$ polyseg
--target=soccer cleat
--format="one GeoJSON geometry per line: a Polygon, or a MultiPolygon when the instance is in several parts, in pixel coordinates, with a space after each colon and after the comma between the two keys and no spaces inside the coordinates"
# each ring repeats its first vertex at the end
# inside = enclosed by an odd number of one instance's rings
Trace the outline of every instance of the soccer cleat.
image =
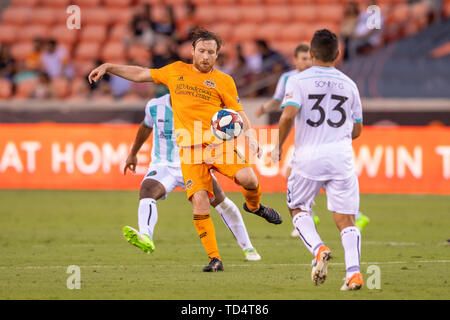
{"type": "Polygon", "coordinates": [[[316,215],[313,213],[312,218],[313,216],[313,220],[316,226],[320,223],[320,218],[316,215]]]}
{"type": "Polygon", "coordinates": [[[208,265],[203,268],[203,272],[211,272],[224,271],[222,261],[215,257],[213,257],[210,261],[208,265]]]}
{"type": "Polygon", "coordinates": [[[359,229],[361,233],[366,226],[367,226],[370,221],[370,219],[366,216],[361,213],[360,217],[357,220],[356,218],[355,224],[358,229],[359,229]]]}
{"type": "Polygon", "coordinates": [[[133,245],[139,248],[145,252],[149,254],[153,252],[155,249],[155,247],[153,242],[148,235],[140,233],[140,232],[129,226],[126,226],[122,228],[123,235],[128,242],[133,245]]]}
{"type": "Polygon", "coordinates": [[[342,287],[341,286],[341,291],[345,291],[358,290],[363,286],[363,278],[361,273],[355,273],[348,279],[346,279],[342,287]]]}
{"type": "Polygon", "coordinates": [[[268,221],[270,223],[277,224],[281,224],[282,222],[282,218],[280,214],[275,210],[269,207],[267,207],[261,204],[258,210],[254,212],[252,211],[248,208],[246,203],[244,201],[244,203],[243,207],[245,211],[255,214],[262,217],[268,221]]]}
{"type": "Polygon", "coordinates": [[[261,260],[261,256],[258,253],[255,248],[249,248],[245,250],[244,251],[245,259],[248,261],[257,261],[261,260]]]}
{"type": "Polygon", "coordinates": [[[312,262],[312,270],[311,277],[313,282],[316,286],[322,284],[326,280],[327,276],[327,272],[328,262],[332,257],[331,250],[327,247],[325,245],[321,245],[315,259],[312,262]]]}

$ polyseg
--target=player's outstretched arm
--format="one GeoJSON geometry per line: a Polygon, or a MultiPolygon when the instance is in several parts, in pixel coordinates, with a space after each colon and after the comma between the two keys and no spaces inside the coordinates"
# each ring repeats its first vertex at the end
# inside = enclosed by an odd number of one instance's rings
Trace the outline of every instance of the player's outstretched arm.
{"type": "Polygon", "coordinates": [[[151,76],[150,71],[148,68],[137,66],[122,65],[107,63],[105,63],[91,71],[88,77],[89,82],[92,84],[92,82],[98,82],[107,73],[109,73],[131,81],[138,82],[152,82],[153,80],[151,76]]]}
{"type": "Polygon", "coordinates": [[[354,123],[353,129],[352,132],[352,139],[355,139],[359,137],[362,131],[363,124],[361,123],[363,122],[358,122],[360,123],[354,123]]]}
{"type": "Polygon", "coordinates": [[[243,121],[243,128],[244,134],[246,138],[246,141],[251,151],[253,151],[257,156],[259,159],[262,155],[262,149],[259,144],[255,137],[254,132],[251,127],[251,123],[246,114],[244,111],[238,111],[238,112],[241,117],[243,121]]]}
{"type": "Polygon", "coordinates": [[[297,106],[291,105],[286,105],[283,110],[282,114],[279,121],[279,137],[278,142],[273,151],[271,156],[273,162],[278,162],[280,159],[282,147],[293,125],[295,117],[299,110],[297,106]]]}
{"type": "Polygon", "coordinates": [[[139,128],[134,142],[131,151],[126,160],[126,163],[124,169],[124,174],[126,174],[127,169],[131,170],[134,174],[135,173],[137,162],[137,154],[145,141],[147,140],[150,135],[152,131],[152,128],[148,127],[145,123],[146,122],[142,121],[139,128]]]}
{"type": "Polygon", "coordinates": [[[262,116],[264,114],[273,111],[279,110],[281,103],[281,102],[275,99],[272,98],[264,104],[259,107],[255,112],[255,116],[258,118],[262,116]]]}

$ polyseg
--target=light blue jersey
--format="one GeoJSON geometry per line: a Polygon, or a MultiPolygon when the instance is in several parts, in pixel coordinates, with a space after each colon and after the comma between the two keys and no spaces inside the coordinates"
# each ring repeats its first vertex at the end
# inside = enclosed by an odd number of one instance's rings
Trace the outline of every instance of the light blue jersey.
{"type": "Polygon", "coordinates": [[[153,143],[151,155],[151,164],[165,164],[173,166],[179,166],[180,164],[179,151],[174,133],[174,126],[173,113],[169,93],[161,97],[152,99],[147,104],[145,108],[145,116],[144,121],[147,126],[153,129],[153,143]]]}
{"type": "Polygon", "coordinates": [[[272,98],[280,102],[282,102],[284,98],[285,94],[287,79],[288,81],[289,77],[297,74],[300,72],[296,69],[285,72],[281,75],[279,79],[276,87],[275,92],[272,98]]]}

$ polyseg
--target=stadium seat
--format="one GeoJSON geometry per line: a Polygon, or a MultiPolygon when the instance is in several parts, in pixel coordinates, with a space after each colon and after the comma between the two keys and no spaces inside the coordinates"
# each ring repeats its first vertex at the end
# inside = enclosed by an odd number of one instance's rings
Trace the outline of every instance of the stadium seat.
{"type": "Polygon", "coordinates": [[[89,60],[91,61],[97,58],[98,58],[99,53],[100,49],[100,45],[99,43],[91,42],[80,42],[77,47],[76,50],[75,57],[77,60],[81,60],[84,61],[89,60]]]}
{"type": "Polygon", "coordinates": [[[27,7],[31,8],[36,6],[40,1],[41,0],[12,0],[11,6],[14,7],[20,7],[22,8],[27,7]]]}
{"type": "Polygon", "coordinates": [[[197,4],[197,9],[198,9],[203,6],[207,6],[211,4],[211,0],[191,0],[191,2],[195,4],[196,6],[197,4]]]}
{"type": "Polygon", "coordinates": [[[104,8],[90,8],[82,10],[81,18],[81,22],[82,26],[93,24],[98,25],[108,25],[112,20],[113,19],[104,8]]]}
{"type": "Polygon", "coordinates": [[[317,11],[315,6],[307,5],[303,5],[301,6],[297,6],[291,7],[292,14],[293,16],[293,20],[296,22],[306,23],[311,22],[316,22],[317,20],[317,11]]]}
{"type": "Polygon", "coordinates": [[[184,6],[186,2],[185,0],[165,0],[165,4],[167,5],[176,6],[184,6]]]}
{"type": "Polygon", "coordinates": [[[183,60],[193,59],[192,58],[192,45],[190,42],[186,42],[181,45],[180,45],[178,49],[178,53],[183,60]]]}
{"type": "Polygon", "coordinates": [[[17,60],[22,61],[31,53],[33,52],[33,45],[31,41],[27,41],[25,42],[15,42],[11,47],[11,53],[13,57],[17,60]]]}
{"type": "Polygon", "coordinates": [[[52,78],[51,84],[54,90],[56,98],[59,99],[63,99],[67,98],[70,94],[70,84],[68,80],[62,77],[57,77],[53,79],[52,78]]]}
{"type": "Polygon", "coordinates": [[[212,23],[216,21],[220,15],[218,15],[217,10],[217,8],[208,6],[207,7],[203,6],[202,7],[198,7],[195,12],[195,18],[198,24],[207,24],[212,23]]]}
{"type": "Polygon", "coordinates": [[[10,24],[21,25],[28,22],[31,12],[32,11],[28,8],[16,7],[10,7],[5,9],[2,15],[2,19],[1,20],[2,24],[10,24]]]}
{"type": "Polygon", "coordinates": [[[63,43],[67,46],[71,47],[75,44],[78,39],[80,32],[80,31],[75,29],[73,30],[68,30],[66,25],[58,25],[53,27],[52,27],[50,31],[49,36],[54,39],[59,43],[63,43]]]}
{"type": "Polygon", "coordinates": [[[232,33],[232,40],[235,42],[241,42],[250,41],[255,39],[255,35],[258,28],[259,27],[255,24],[249,23],[245,23],[238,25],[233,28],[232,33]]]}
{"type": "Polygon", "coordinates": [[[240,0],[212,0],[214,1],[214,5],[217,6],[230,7],[235,6],[238,2],[240,0]]]}
{"type": "Polygon", "coordinates": [[[289,59],[293,57],[295,49],[299,44],[299,41],[278,41],[270,44],[273,46],[273,47],[287,58],[289,59]]]}
{"type": "Polygon", "coordinates": [[[217,34],[223,39],[226,41],[230,39],[232,35],[232,29],[235,27],[231,24],[227,23],[216,23],[209,26],[208,25],[208,30],[209,30],[217,34]]]}
{"type": "Polygon", "coordinates": [[[16,86],[16,91],[14,97],[16,99],[25,99],[29,98],[38,84],[38,80],[39,79],[36,78],[32,79],[26,80],[19,82],[16,86]]]}
{"type": "Polygon", "coordinates": [[[244,22],[240,19],[242,19],[242,13],[239,7],[232,6],[234,7],[226,7],[220,8],[220,13],[217,17],[219,21],[223,22],[232,23],[237,23],[244,22]]]}
{"type": "Polygon", "coordinates": [[[128,24],[131,22],[134,14],[133,10],[126,10],[119,8],[107,8],[109,9],[104,9],[107,11],[111,18],[111,23],[116,24],[122,24],[120,25],[128,24]]]}
{"type": "Polygon", "coordinates": [[[80,40],[86,42],[90,41],[102,43],[106,38],[107,33],[107,29],[106,26],[102,25],[89,25],[82,28],[81,29],[81,35],[80,40]]]}
{"type": "Polygon", "coordinates": [[[288,6],[290,4],[290,0],[264,0],[264,4],[268,6],[273,6],[271,5],[278,6],[288,6]]]}
{"type": "Polygon", "coordinates": [[[12,85],[10,81],[4,78],[0,78],[0,100],[5,100],[10,98],[12,94],[12,85]]]}
{"type": "Polygon", "coordinates": [[[103,61],[107,61],[109,62],[111,61],[124,60],[126,56],[125,46],[123,42],[121,41],[116,41],[112,42],[109,42],[104,45],[102,49],[101,58],[103,61]]]}
{"type": "Polygon", "coordinates": [[[268,21],[273,22],[281,22],[288,23],[292,22],[292,16],[290,8],[286,6],[273,6],[269,7],[266,7],[266,12],[268,20],[268,21]]]}
{"type": "Polygon", "coordinates": [[[34,24],[40,24],[48,26],[52,25],[56,20],[56,16],[59,14],[66,14],[65,11],[61,11],[60,9],[44,8],[35,8],[37,9],[33,9],[32,14],[31,14],[29,19],[29,23],[34,24]]]}
{"type": "Polygon", "coordinates": [[[238,0],[238,2],[242,5],[254,5],[259,6],[263,4],[263,0],[238,0]]]}
{"type": "Polygon", "coordinates": [[[237,8],[239,8],[241,12],[241,22],[244,23],[262,23],[266,21],[267,17],[267,15],[265,7],[261,6],[241,6],[237,8]]]}
{"type": "Polygon", "coordinates": [[[19,41],[30,41],[34,39],[35,38],[44,38],[48,37],[49,32],[49,28],[47,26],[41,25],[29,25],[19,29],[17,35],[16,35],[19,41]]]}
{"type": "Polygon", "coordinates": [[[414,4],[411,9],[411,14],[415,23],[418,25],[419,29],[423,28],[427,25],[428,21],[428,16],[429,8],[427,3],[423,2],[419,2],[419,3],[414,4]]]}
{"type": "Polygon", "coordinates": [[[443,9],[444,16],[448,18],[449,16],[450,18],[450,1],[448,0],[446,2],[445,0],[444,7],[444,11],[443,9]]]}
{"type": "Polygon", "coordinates": [[[41,4],[42,7],[49,8],[66,8],[73,2],[70,0],[41,0],[40,4],[41,4]]]}
{"type": "Polygon", "coordinates": [[[126,9],[130,8],[131,4],[132,4],[133,0],[103,0],[103,4],[107,7],[122,8],[126,9]]]}
{"type": "Polygon", "coordinates": [[[318,20],[322,22],[338,23],[342,20],[343,14],[343,7],[339,5],[321,5],[316,7],[318,20]]]}
{"type": "Polygon", "coordinates": [[[269,42],[274,41],[275,41],[285,34],[285,30],[286,26],[284,24],[276,23],[265,23],[257,29],[257,31],[255,35],[258,39],[263,39],[269,42]]]}
{"type": "Polygon", "coordinates": [[[128,58],[140,64],[141,65],[149,65],[151,57],[151,51],[147,48],[145,46],[133,45],[128,48],[127,53],[128,58]]]}
{"type": "Polygon", "coordinates": [[[82,8],[92,8],[100,6],[101,0],[73,0],[72,3],[72,4],[80,6],[82,8]]]}
{"type": "Polygon", "coordinates": [[[11,43],[15,41],[17,37],[16,34],[18,31],[18,27],[13,25],[0,25],[0,43],[4,43],[3,42],[7,43],[11,43]]]}
{"type": "Polygon", "coordinates": [[[118,24],[116,24],[112,29],[108,38],[110,40],[122,40],[122,42],[129,33],[129,29],[128,25],[118,24]]]}
{"type": "Polygon", "coordinates": [[[409,17],[410,19],[411,10],[408,4],[400,4],[396,6],[392,9],[391,19],[392,18],[392,23],[403,23],[408,22],[409,17]]]}
{"type": "Polygon", "coordinates": [[[305,40],[306,36],[307,24],[301,23],[292,23],[294,24],[290,24],[283,27],[283,31],[279,35],[279,39],[283,41],[296,41],[300,42],[305,40]]]}

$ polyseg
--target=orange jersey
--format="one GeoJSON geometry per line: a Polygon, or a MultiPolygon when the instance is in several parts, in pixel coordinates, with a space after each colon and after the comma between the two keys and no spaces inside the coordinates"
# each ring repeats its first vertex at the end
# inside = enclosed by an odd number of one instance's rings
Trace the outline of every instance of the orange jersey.
{"type": "Polygon", "coordinates": [[[215,113],[225,107],[237,111],[244,110],[240,104],[235,83],[232,77],[216,69],[212,69],[210,73],[202,73],[195,70],[193,64],[187,64],[179,61],[158,69],[149,69],[153,80],[157,84],[163,83],[168,87],[170,92],[173,111],[175,131],[178,144],[182,147],[200,144],[210,144],[214,139],[210,131],[211,119],[215,113]]]}

